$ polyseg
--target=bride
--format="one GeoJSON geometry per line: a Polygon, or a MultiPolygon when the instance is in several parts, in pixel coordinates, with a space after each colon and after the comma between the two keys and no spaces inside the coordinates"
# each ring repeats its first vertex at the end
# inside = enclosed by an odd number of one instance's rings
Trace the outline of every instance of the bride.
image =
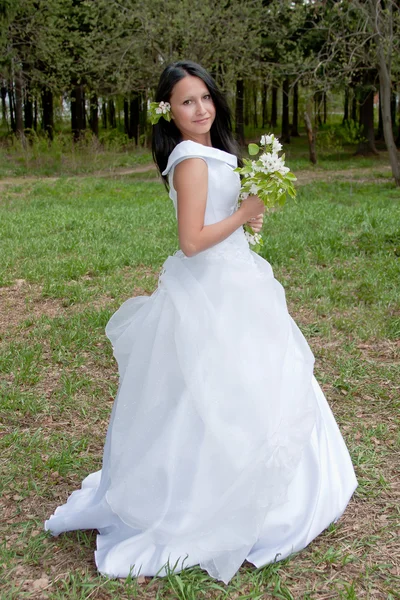
{"type": "Polygon", "coordinates": [[[200,66],[187,60],[168,65],[161,75],[156,96],[158,121],[153,127],[153,155],[176,211],[180,250],[166,259],[154,294],[128,299],[111,318],[106,328],[118,365],[120,380],[105,444],[102,469],[90,475],[44,525],[54,536],[73,529],[98,529],[95,563],[100,572],[111,577],[125,577],[130,573],[150,576],[199,564],[213,577],[228,582],[246,559],[259,567],[301,550],[342,514],[357,484],[349,454],[323,393],[313,375],[314,356],[287,310],[284,292],[267,261],[250,250],[242,225],[249,221],[256,232],[261,228],[264,206],[258,196],[250,196],[238,206],[240,179],[237,173],[238,151],[232,135],[228,105],[210,75],[200,66]]]}

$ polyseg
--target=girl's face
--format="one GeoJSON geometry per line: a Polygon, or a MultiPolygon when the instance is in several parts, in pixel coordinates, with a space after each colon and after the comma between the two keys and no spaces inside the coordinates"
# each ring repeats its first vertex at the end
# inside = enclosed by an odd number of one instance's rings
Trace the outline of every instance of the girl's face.
{"type": "Polygon", "coordinates": [[[193,140],[211,146],[210,133],[211,126],[215,118],[216,111],[213,101],[206,85],[200,78],[191,75],[187,75],[177,83],[174,87],[170,98],[171,112],[172,119],[182,135],[183,140],[193,140]]]}

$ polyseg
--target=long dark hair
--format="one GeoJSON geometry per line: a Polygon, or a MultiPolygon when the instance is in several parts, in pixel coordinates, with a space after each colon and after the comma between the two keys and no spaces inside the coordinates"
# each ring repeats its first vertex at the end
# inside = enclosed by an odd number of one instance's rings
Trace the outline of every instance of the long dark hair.
{"type": "MultiPolygon", "coordinates": [[[[155,97],[155,102],[169,102],[174,87],[180,80],[189,75],[200,78],[207,87],[215,106],[216,115],[210,131],[212,146],[237,156],[240,164],[239,147],[233,136],[230,109],[224,96],[211,76],[203,67],[191,60],[174,62],[167,66],[161,74],[155,97]]],[[[175,147],[182,139],[181,134],[173,120],[169,122],[162,118],[153,126],[152,147],[153,158],[160,172],[164,171],[167,165],[169,155],[175,147]]],[[[168,190],[167,178],[163,177],[165,184],[168,190]]]]}

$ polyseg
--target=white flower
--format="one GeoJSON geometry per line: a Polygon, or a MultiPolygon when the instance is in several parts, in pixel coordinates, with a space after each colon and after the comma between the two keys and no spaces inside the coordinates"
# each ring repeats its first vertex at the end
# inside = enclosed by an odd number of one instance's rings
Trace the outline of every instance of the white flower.
{"type": "Polygon", "coordinates": [[[247,241],[248,241],[249,244],[254,245],[255,245],[260,243],[262,238],[260,234],[255,233],[253,234],[248,233],[250,232],[245,231],[244,233],[247,241]]]}
{"type": "Polygon", "coordinates": [[[256,244],[255,237],[256,236],[249,233],[250,232],[245,231],[245,236],[249,244],[254,245],[256,244]]]}
{"type": "Polygon", "coordinates": [[[159,107],[156,109],[156,113],[159,114],[165,114],[169,112],[171,107],[170,108],[170,103],[162,101],[159,103],[159,107]]]}
{"type": "Polygon", "coordinates": [[[274,135],[272,134],[268,135],[263,135],[260,140],[260,145],[267,145],[272,144],[274,139],[274,135]]]}
{"type": "Polygon", "coordinates": [[[258,191],[259,191],[259,187],[257,185],[253,184],[252,184],[250,188],[250,194],[253,195],[257,195],[258,191]]]}
{"type": "Polygon", "coordinates": [[[282,145],[278,140],[274,139],[272,143],[272,148],[273,152],[278,152],[282,149],[282,145]]]}
{"type": "Polygon", "coordinates": [[[260,160],[263,165],[263,172],[268,174],[269,173],[273,173],[283,168],[284,163],[280,157],[275,153],[265,153],[261,155],[260,160]]]}

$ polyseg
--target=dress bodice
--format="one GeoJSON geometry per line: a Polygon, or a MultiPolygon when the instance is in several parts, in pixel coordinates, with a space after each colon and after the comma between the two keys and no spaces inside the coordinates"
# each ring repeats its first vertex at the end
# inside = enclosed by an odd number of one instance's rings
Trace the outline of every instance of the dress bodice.
{"type": "Polygon", "coordinates": [[[177,214],[177,194],[173,184],[173,178],[176,165],[188,158],[202,158],[208,166],[208,190],[204,224],[208,225],[218,222],[231,215],[237,208],[237,204],[240,188],[240,176],[234,170],[237,166],[237,157],[229,153],[216,148],[205,146],[199,143],[187,140],[179,143],[170,154],[167,166],[162,175],[168,175],[170,190],[169,194],[177,214]]]}
{"type": "MultiPolygon", "coordinates": [[[[173,176],[176,165],[188,158],[201,158],[206,162],[208,169],[208,189],[204,225],[209,225],[220,221],[228,217],[238,209],[238,200],[241,186],[239,174],[233,170],[237,167],[237,156],[216,148],[205,146],[199,143],[187,140],[179,143],[170,154],[167,166],[162,175],[168,175],[170,189],[169,195],[173,202],[177,215],[177,193],[173,185],[173,176]]],[[[243,227],[239,227],[229,237],[195,256],[195,260],[212,260],[229,259],[238,261],[253,262],[248,243],[244,234],[243,227]]],[[[184,256],[180,249],[177,254],[184,256]]]]}

